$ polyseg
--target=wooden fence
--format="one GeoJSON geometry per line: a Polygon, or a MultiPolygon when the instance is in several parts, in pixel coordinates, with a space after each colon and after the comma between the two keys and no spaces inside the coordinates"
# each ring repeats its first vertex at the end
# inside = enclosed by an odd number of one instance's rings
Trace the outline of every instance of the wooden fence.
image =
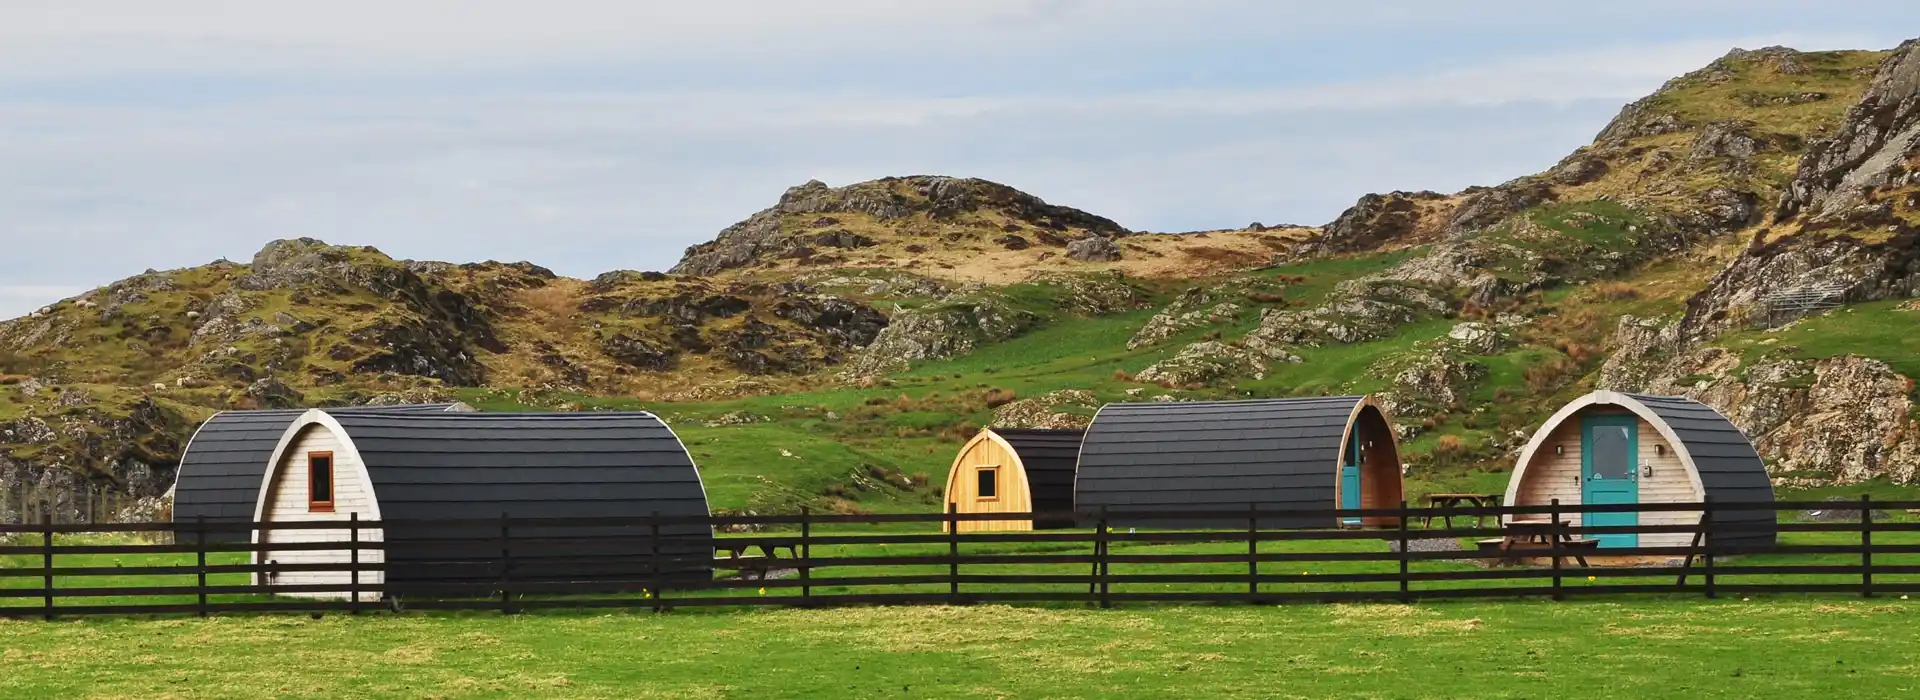
{"type": "Polygon", "coordinates": [[[1920,522],[1875,513],[1920,509],[1920,503],[1862,500],[1855,502],[1706,503],[1579,506],[1262,510],[1105,513],[815,515],[521,519],[237,523],[233,522],[0,525],[0,616],[195,614],[244,611],[365,612],[388,610],[500,610],[624,608],[663,610],[681,607],[1016,603],[1081,604],[1105,607],[1137,602],[1271,603],[1682,594],[1702,596],[1823,593],[1867,596],[1920,592],[1920,522]],[[1696,525],[1576,526],[1575,514],[1701,512],[1696,525]],[[1026,532],[958,532],[958,522],[1009,519],[1077,519],[1085,528],[1026,532]],[[266,544],[213,542],[212,533],[322,531],[335,540],[266,544]],[[1690,545],[1592,549],[1591,538],[1625,534],[1685,533],[1690,545]],[[1268,523],[1383,517],[1399,524],[1385,529],[1277,528],[1268,523]],[[1767,545],[1730,548],[1734,533],[1778,533],[1767,545]],[[281,575],[316,572],[338,574],[336,582],[285,584],[281,575]],[[332,561],[284,563],[272,557],[292,552],[331,552],[332,561]],[[425,564],[408,559],[437,541],[456,553],[425,564]],[[1208,530],[1153,529],[1149,522],[1218,522],[1208,530]],[[549,575],[590,558],[601,576],[549,575]],[[440,533],[441,540],[412,539],[406,556],[398,542],[409,528],[440,533]],[[1777,513],[1820,509],[1840,516],[1815,523],[1777,513]],[[593,531],[591,548],[567,550],[581,539],[550,534],[593,531]],[[408,566],[447,574],[399,581],[408,566]],[[1519,551],[1508,545],[1544,533],[1547,541],[1519,551]],[[661,534],[677,526],[717,536],[661,534]]]}

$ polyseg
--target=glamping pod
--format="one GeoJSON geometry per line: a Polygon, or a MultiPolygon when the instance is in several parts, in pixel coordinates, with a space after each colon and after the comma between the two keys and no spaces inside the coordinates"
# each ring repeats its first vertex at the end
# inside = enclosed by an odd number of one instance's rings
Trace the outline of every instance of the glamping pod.
{"type": "MultiPolygon", "coordinates": [[[[1075,467],[1084,430],[985,428],[962,448],[952,466],[947,482],[946,503],[957,513],[1064,513],[1072,510],[1075,467]]],[[[1059,521],[1003,520],[958,522],[959,532],[1025,530],[1073,527],[1070,519],[1059,521]]]]}
{"type": "MultiPolygon", "coordinates": [[[[1075,488],[1075,507],[1082,513],[1105,508],[1111,523],[1126,524],[1128,511],[1243,511],[1251,505],[1266,511],[1397,507],[1402,499],[1401,463],[1389,417],[1369,396],[1234,401],[1110,404],[1098,411],[1082,443],[1075,488]]],[[[1397,526],[1397,518],[1337,519],[1332,514],[1263,519],[1260,526],[1285,528],[1397,526]]],[[[1223,521],[1138,520],[1135,525],[1154,528],[1247,527],[1245,517],[1223,521]]]]}
{"type": "MultiPolygon", "coordinates": [[[[178,541],[189,544],[197,535],[192,526],[202,519],[210,523],[251,523],[262,480],[276,446],[289,425],[305,413],[305,409],[221,411],[203,423],[190,439],[182,455],[173,490],[173,517],[178,541]]],[[[470,412],[474,409],[463,403],[353,407],[326,409],[334,413],[425,413],[470,412]]],[[[252,537],[246,529],[215,529],[205,532],[208,543],[245,543],[252,537]]]]}
{"type": "MultiPolygon", "coordinates": [[[[498,580],[503,519],[707,516],[708,506],[700,475],[680,440],[661,420],[646,412],[531,414],[338,413],[313,409],[290,423],[273,451],[267,476],[257,487],[256,518],[263,522],[381,520],[359,530],[362,541],[383,541],[383,550],[362,550],[361,562],[384,562],[384,571],[362,573],[362,580],[383,584],[389,596],[431,592],[431,584],[498,580]]],[[[513,527],[507,537],[516,581],[608,581],[609,588],[654,579],[648,526],[584,526],[538,524],[513,527]]],[[[314,548],[309,542],[347,542],[349,529],[257,530],[258,562],[280,564],[344,563],[350,550],[314,548]],[[297,548],[274,550],[281,543],[301,543],[297,548]]],[[[676,584],[703,583],[711,579],[712,531],[705,523],[664,524],[666,580],[676,584]]],[[[347,572],[271,572],[260,583],[275,586],[347,584],[347,572]]],[[[321,597],[347,597],[341,592],[288,594],[321,597]]]]}
{"type": "MultiPolygon", "coordinates": [[[[1773,502],[1774,494],[1763,463],[1747,437],[1715,409],[1689,399],[1596,391],[1567,404],[1544,423],[1525,446],[1504,497],[1506,505],[1541,506],[1558,499],[1559,504],[1698,503],[1710,498],[1716,503],[1773,502]]],[[[1575,526],[1696,525],[1702,520],[1699,511],[1634,512],[1561,515],[1575,526]]],[[[1688,546],[1695,536],[1690,532],[1587,535],[1598,540],[1600,548],[1688,546]]],[[[1772,528],[1756,527],[1717,534],[1717,544],[1737,550],[1769,547],[1776,541],[1772,528]]],[[[1777,521],[1771,510],[1715,510],[1715,522],[1766,525],[1777,521]]],[[[1546,519],[1548,515],[1518,515],[1507,520],[1546,519]]]]}

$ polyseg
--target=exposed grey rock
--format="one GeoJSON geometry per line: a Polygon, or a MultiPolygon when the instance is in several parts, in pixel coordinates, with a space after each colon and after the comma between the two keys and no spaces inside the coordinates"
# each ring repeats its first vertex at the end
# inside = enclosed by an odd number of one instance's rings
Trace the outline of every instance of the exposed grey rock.
{"type": "Polygon", "coordinates": [[[1370,375],[1391,380],[1388,388],[1374,394],[1388,413],[1400,419],[1403,425],[1412,425],[1422,418],[1443,414],[1464,404],[1467,393],[1490,373],[1486,367],[1462,356],[1463,349],[1450,339],[1422,343],[1407,353],[1384,359],[1369,369],[1370,375]]]}
{"type": "Polygon", "coordinates": [[[1396,191],[1385,194],[1367,194],[1343,212],[1332,222],[1323,227],[1320,235],[1306,245],[1302,252],[1312,254],[1372,250],[1386,243],[1412,239],[1421,223],[1419,205],[1422,201],[1444,199],[1445,195],[1429,191],[1412,192],[1396,191]]]}
{"type": "Polygon", "coordinates": [[[1470,188],[1463,193],[1467,196],[1450,216],[1444,230],[1447,237],[1458,237],[1487,228],[1515,214],[1554,199],[1554,192],[1548,183],[1527,178],[1521,178],[1495,187],[1487,188],[1470,188]]]}
{"type": "Polygon", "coordinates": [[[1247,348],[1213,341],[1202,341],[1188,346],[1175,356],[1158,362],[1135,375],[1135,381],[1159,383],[1163,382],[1178,386],[1213,383],[1221,380],[1244,377],[1255,379],[1263,378],[1268,358],[1263,354],[1247,348]]]}
{"type": "Polygon", "coordinates": [[[1448,333],[1447,337],[1469,352],[1482,355],[1491,355],[1500,352],[1508,342],[1499,330],[1487,324],[1478,322],[1466,322],[1454,326],[1448,333]]]}
{"type": "Polygon", "coordinates": [[[1110,239],[1099,236],[1091,236],[1070,242],[1067,246],[1067,257],[1084,262],[1093,262],[1116,261],[1122,258],[1120,247],[1110,239]]]}
{"type": "Polygon", "coordinates": [[[1143,291],[1129,282],[1123,273],[1116,270],[1090,273],[1043,273],[1036,276],[1033,281],[1053,288],[1054,297],[1061,308],[1080,314],[1099,316],[1141,309],[1147,304],[1147,296],[1143,291]]]}
{"type": "Polygon", "coordinates": [[[1009,428],[1031,428],[1068,429],[1085,427],[1090,421],[1092,412],[1100,406],[1098,399],[1090,392],[1078,389],[1068,389],[1051,392],[1034,398],[1015,400],[994,410],[993,426],[1009,428]],[[1080,408],[1080,413],[1063,411],[1062,408],[1080,408]]]}
{"type": "Polygon", "coordinates": [[[1617,350],[1602,370],[1600,388],[1686,396],[1715,407],[1745,432],[1768,463],[1776,484],[1799,487],[1854,483],[1873,478],[1885,478],[1900,483],[1914,483],[1920,468],[1920,427],[1913,422],[1912,380],[1896,373],[1882,361],[1849,355],[1815,360],[1763,358],[1748,365],[1741,354],[1684,337],[1677,325],[1631,318],[1623,319],[1614,342],[1617,350]]]}
{"type": "Polygon", "coordinates": [[[602,340],[600,347],[602,354],[626,366],[647,371],[667,371],[677,366],[678,355],[672,348],[658,347],[643,340],[621,333],[617,333],[602,340]]]}
{"type": "Polygon", "coordinates": [[[972,291],[954,295],[925,307],[897,312],[869,345],[851,358],[841,375],[847,378],[870,377],[906,369],[915,361],[965,355],[983,344],[1002,341],[1018,336],[1039,325],[1044,320],[1037,315],[1014,306],[1003,297],[992,292],[972,291]]]}
{"type": "Polygon", "coordinates": [[[292,408],[305,404],[305,399],[301,393],[274,378],[261,378],[248,386],[245,393],[253,402],[256,407],[262,409],[281,409],[292,408]]]}
{"type": "Polygon", "coordinates": [[[1231,321],[1238,317],[1243,307],[1233,302],[1222,301],[1214,303],[1220,298],[1215,289],[1195,287],[1184,291],[1182,296],[1148,321],[1129,341],[1127,347],[1133,349],[1154,345],[1182,331],[1231,321]]]}
{"type": "Polygon", "coordinates": [[[1906,172],[1905,162],[1920,152],[1920,39],[1904,41],[1881,66],[1859,102],[1850,109],[1837,134],[1810,145],[1801,160],[1795,177],[1781,198],[1777,214],[1783,218],[1802,215],[1815,222],[1834,221],[1866,205],[1867,194],[1875,188],[1891,184],[1897,179],[1913,181],[1914,173],[1906,172]]]}

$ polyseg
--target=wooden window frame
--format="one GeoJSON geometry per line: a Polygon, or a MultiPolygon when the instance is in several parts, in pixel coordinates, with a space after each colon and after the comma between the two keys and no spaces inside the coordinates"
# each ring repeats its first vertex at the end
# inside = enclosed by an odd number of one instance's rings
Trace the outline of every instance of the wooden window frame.
{"type": "Polygon", "coordinates": [[[976,491],[975,496],[975,501],[999,501],[999,487],[1000,483],[998,475],[1001,465],[980,465],[975,468],[976,473],[975,480],[976,491]],[[980,477],[985,474],[992,474],[993,495],[980,495],[978,486],[982,483],[980,477]]]}
{"type": "Polygon", "coordinates": [[[308,467],[307,483],[308,491],[308,513],[330,513],[335,512],[335,506],[338,498],[337,489],[337,463],[334,458],[334,453],[330,451],[316,451],[307,453],[308,467]],[[328,500],[322,501],[314,499],[315,474],[312,466],[314,458],[325,458],[329,466],[327,472],[327,488],[328,500]]]}

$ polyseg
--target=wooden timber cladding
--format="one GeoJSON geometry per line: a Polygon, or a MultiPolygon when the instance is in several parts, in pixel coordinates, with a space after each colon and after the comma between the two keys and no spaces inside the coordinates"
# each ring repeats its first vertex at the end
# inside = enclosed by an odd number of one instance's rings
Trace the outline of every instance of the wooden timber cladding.
{"type": "MultiPolygon", "coordinates": [[[[1098,412],[1082,442],[1075,491],[1075,508],[1083,513],[1104,509],[1114,514],[1113,521],[1124,522],[1127,511],[1226,510],[1256,506],[1264,510],[1312,510],[1338,507],[1341,464],[1356,438],[1362,443],[1360,508],[1397,508],[1402,495],[1401,466],[1395,436],[1387,416],[1368,396],[1334,397],[1236,401],[1109,404],[1098,412]]],[[[1337,518],[1329,514],[1284,518],[1261,525],[1280,527],[1336,527],[1337,518]]],[[[1393,517],[1372,517],[1363,524],[1380,528],[1398,523],[1393,517]]],[[[1183,526],[1229,526],[1226,522],[1196,521],[1183,526]]]]}
{"type": "MultiPolygon", "coordinates": [[[[1583,503],[1582,420],[1589,415],[1635,416],[1637,429],[1636,467],[1652,471],[1637,482],[1640,503],[1772,503],[1775,497],[1764,464],[1748,438],[1721,414],[1706,405],[1684,398],[1597,391],[1569,403],[1544,423],[1524,449],[1510,481],[1505,503],[1517,506],[1544,506],[1556,500],[1565,507],[1583,503]]],[[[1774,514],[1765,510],[1738,509],[1716,512],[1715,522],[1733,526],[1715,535],[1717,545],[1736,551],[1773,545],[1776,532],[1764,526],[1774,521],[1774,514]]],[[[1664,510],[1640,514],[1641,525],[1693,526],[1701,520],[1701,510],[1664,510]]],[[[1680,532],[1640,534],[1641,546],[1686,546],[1693,535],[1680,532]]],[[[1580,513],[1562,515],[1576,527],[1583,523],[1580,513]]]]}
{"type": "MultiPolygon", "coordinates": [[[[1072,510],[1075,466],[1084,430],[990,428],[983,430],[961,449],[949,473],[946,501],[959,513],[1064,513],[1072,510]],[[992,479],[993,491],[991,496],[981,493],[987,479],[992,479]]],[[[1072,526],[1071,520],[1034,522],[1026,519],[962,521],[958,531],[1017,531],[1072,526]]]]}

